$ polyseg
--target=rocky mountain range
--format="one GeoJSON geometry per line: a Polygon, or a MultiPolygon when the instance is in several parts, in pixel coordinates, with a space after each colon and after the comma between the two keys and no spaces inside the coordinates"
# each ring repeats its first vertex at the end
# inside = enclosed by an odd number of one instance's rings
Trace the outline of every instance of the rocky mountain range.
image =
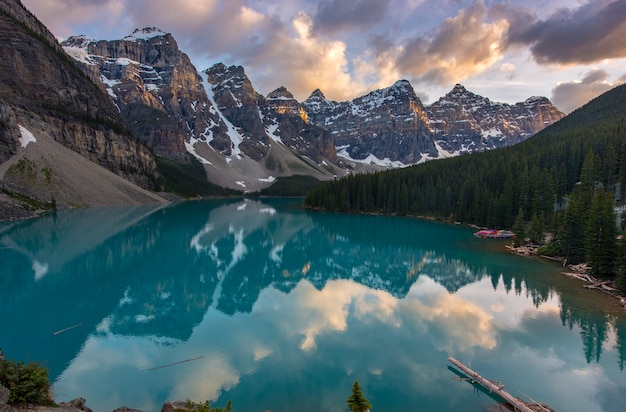
{"type": "Polygon", "coordinates": [[[323,165],[334,165],[337,161],[333,143],[327,131],[305,121],[299,115],[274,109],[265,97],[256,92],[242,67],[217,64],[201,73],[192,65],[187,55],[180,51],[173,37],[157,28],[143,28],[120,40],[106,41],[89,40],[83,36],[70,37],[62,43],[64,50],[75,59],[88,75],[106,91],[129,127],[157,155],[179,163],[188,163],[190,154],[204,165],[210,180],[221,185],[241,190],[253,190],[270,184],[278,175],[311,174],[328,179],[335,172],[323,165]]]}
{"type": "Polygon", "coordinates": [[[514,105],[492,102],[457,85],[445,96],[428,106],[422,103],[408,81],[400,80],[391,86],[345,102],[329,101],[319,89],[299,103],[286,88],[280,87],[265,96],[257,92],[242,67],[216,64],[200,73],[170,34],[153,27],[139,29],[119,40],[95,40],[80,36],[70,37],[59,45],[50,32],[16,0],[9,0],[1,3],[0,24],[1,48],[4,58],[0,63],[0,180],[19,186],[44,199],[62,191],[61,205],[69,205],[73,190],[69,189],[71,177],[61,178],[49,162],[30,159],[31,178],[23,163],[21,171],[16,168],[18,154],[31,150],[21,147],[22,127],[36,138],[42,135],[140,187],[158,190],[163,177],[158,165],[161,158],[183,169],[202,166],[208,180],[220,186],[243,191],[253,191],[270,185],[280,176],[310,175],[323,180],[353,172],[411,165],[429,160],[506,146],[521,141],[565,116],[545,98],[535,97],[514,105]]]}
{"type": "Polygon", "coordinates": [[[407,80],[401,80],[388,88],[374,91],[362,97],[346,102],[328,101],[320,90],[316,90],[302,104],[311,122],[331,131],[340,156],[360,162],[373,163],[385,166],[401,166],[419,163],[427,160],[498,148],[518,143],[565,116],[544,97],[532,97],[523,102],[512,105],[494,102],[470,92],[458,84],[447,94],[429,106],[424,106],[407,80]]]}
{"type": "MultiPolygon", "coordinates": [[[[545,98],[535,96],[514,105],[494,102],[470,92],[458,84],[446,95],[429,106],[423,105],[408,81],[400,80],[391,86],[345,102],[328,101],[321,90],[315,90],[308,99],[300,103],[282,86],[265,96],[259,95],[242,68],[219,63],[199,74],[184,53],[179,50],[172,36],[156,28],[143,28],[120,40],[110,41],[87,40],[82,36],[70,38],[61,44],[92,76],[105,86],[133,131],[159,155],[179,161],[185,156],[184,147],[206,165],[219,165],[221,176],[228,175],[223,169],[240,170],[236,179],[218,179],[220,184],[232,187],[256,188],[259,178],[266,184],[275,177],[297,173],[299,168],[292,163],[304,162],[305,173],[319,173],[321,178],[364,167],[401,167],[434,159],[502,147],[521,141],[565,116],[545,98]],[[163,126],[152,121],[152,130],[146,130],[144,118],[146,106],[167,114],[170,125],[177,125],[179,135],[156,140],[153,135],[163,133],[163,126]],[[207,146],[229,160],[225,162],[206,150],[207,146]],[[258,164],[241,165],[242,156],[258,164]]],[[[206,166],[210,176],[218,177],[206,166]]]]}

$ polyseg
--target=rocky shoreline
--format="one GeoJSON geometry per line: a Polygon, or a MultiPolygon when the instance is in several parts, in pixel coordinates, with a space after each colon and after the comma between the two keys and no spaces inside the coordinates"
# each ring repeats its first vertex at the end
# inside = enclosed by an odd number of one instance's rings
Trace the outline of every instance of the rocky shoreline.
{"type": "Polygon", "coordinates": [[[21,206],[13,203],[5,201],[0,196],[0,222],[8,222],[25,219],[33,217],[37,215],[35,212],[28,210],[21,206]]]}
{"type": "Polygon", "coordinates": [[[567,265],[563,259],[540,255],[538,252],[538,247],[534,245],[524,245],[517,247],[510,245],[504,246],[512,253],[522,256],[534,256],[562,262],[563,266],[569,270],[561,273],[562,274],[579,280],[584,283],[583,287],[587,289],[591,289],[600,291],[611,296],[619,301],[622,308],[626,311],[626,296],[623,295],[616,286],[614,280],[603,280],[595,278],[589,274],[587,264],[567,265]]]}

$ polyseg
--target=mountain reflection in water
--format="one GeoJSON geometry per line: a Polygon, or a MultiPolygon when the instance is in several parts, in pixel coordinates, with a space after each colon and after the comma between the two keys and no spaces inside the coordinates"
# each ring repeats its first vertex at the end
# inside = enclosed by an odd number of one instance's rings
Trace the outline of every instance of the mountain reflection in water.
{"type": "Polygon", "coordinates": [[[316,213],[301,210],[293,200],[190,201],[165,208],[111,208],[66,211],[16,224],[0,226],[0,346],[9,358],[43,361],[49,367],[59,401],[83,395],[95,411],[112,410],[121,405],[152,411],[166,399],[233,400],[234,410],[317,411],[343,411],[353,379],[358,379],[377,410],[482,410],[494,402],[487,396],[477,396],[470,385],[453,382],[445,364],[448,355],[464,360],[483,375],[499,379],[558,410],[618,411],[626,400],[623,368],[626,357],[626,317],[605,299],[582,289],[578,283],[558,274],[560,268],[548,263],[484,250],[494,244],[474,239],[470,229],[413,219],[316,213]]]}

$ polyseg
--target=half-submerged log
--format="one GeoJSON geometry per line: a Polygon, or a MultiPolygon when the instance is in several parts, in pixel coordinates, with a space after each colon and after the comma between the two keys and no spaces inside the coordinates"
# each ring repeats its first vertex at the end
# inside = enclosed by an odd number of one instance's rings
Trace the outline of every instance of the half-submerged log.
{"type": "Polygon", "coordinates": [[[459,361],[451,357],[447,360],[464,373],[474,381],[487,389],[491,392],[497,395],[517,411],[524,412],[553,411],[544,405],[539,404],[529,405],[515,397],[503,389],[505,388],[501,383],[496,384],[480,375],[459,361]]]}

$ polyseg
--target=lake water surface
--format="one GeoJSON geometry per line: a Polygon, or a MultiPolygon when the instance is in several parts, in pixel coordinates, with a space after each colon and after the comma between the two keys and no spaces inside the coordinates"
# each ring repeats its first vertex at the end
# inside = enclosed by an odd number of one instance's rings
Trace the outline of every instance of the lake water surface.
{"type": "Polygon", "coordinates": [[[84,396],[94,412],[110,411],[121,406],[159,412],[164,400],[209,400],[219,407],[232,399],[234,412],[345,411],[352,384],[357,379],[375,411],[485,411],[497,404],[490,396],[461,380],[448,366],[449,355],[459,359],[487,378],[501,381],[514,396],[545,402],[558,411],[623,411],[626,404],[626,316],[614,301],[560,274],[562,268],[553,263],[503,254],[500,242],[473,238],[471,229],[408,218],[327,214],[301,210],[298,200],[223,200],[187,202],[160,209],[151,207],[73,210],[0,227],[0,346],[8,358],[42,362],[48,366],[58,402],[84,396]]]}

